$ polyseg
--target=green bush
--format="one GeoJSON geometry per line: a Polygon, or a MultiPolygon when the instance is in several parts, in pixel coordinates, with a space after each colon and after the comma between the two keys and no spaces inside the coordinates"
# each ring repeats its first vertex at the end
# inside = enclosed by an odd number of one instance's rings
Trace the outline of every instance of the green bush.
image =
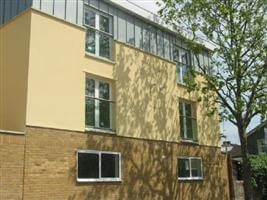
{"type": "Polygon", "coordinates": [[[260,153],[256,155],[251,155],[249,159],[251,168],[252,176],[252,183],[255,190],[256,192],[261,194],[262,199],[267,199],[267,154],[265,153],[260,153]]]}

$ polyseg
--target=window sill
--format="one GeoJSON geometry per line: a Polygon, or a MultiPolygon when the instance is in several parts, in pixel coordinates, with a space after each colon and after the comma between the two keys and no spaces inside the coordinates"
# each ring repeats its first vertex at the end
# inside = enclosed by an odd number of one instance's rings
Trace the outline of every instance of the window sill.
{"type": "Polygon", "coordinates": [[[189,140],[183,139],[182,138],[180,142],[186,144],[199,145],[199,142],[197,141],[189,140]]]}
{"type": "Polygon", "coordinates": [[[86,127],[85,130],[87,133],[89,131],[99,133],[116,134],[115,130],[107,129],[103,129],[90,127],[86,127]]]}
{"type": "Polygon", "coordinates": [[[185,181],[202,181],[205,179],[202,177],[197,177],[193,178],[193,177],[188,178],[184,178],[178,177],[178,180],[185,181]]]}
{"type": "Polygon", "coordinates": [[[181,87],[188,88],[188,85],[185,83],[177,82],[176,80],[176,84],[181,87]]]}
{"type": "Polygon", "coordinates": [[[85,56],[88,57],[98,60],[106,62],[110,64],[116,65],[115,64],[115,62],[114,61],[103,57],[97,56],[94,54],[90,54],[92,53],[85,52],[85,56]]]}
{"type": "Polygon", "coordinates": [[[77,182],[82,183],[92,183],[107,182],[121,182],[123,181],[119,178],[113,178],[115,179],[109,178],[105,178],[107,179],[77,179],[77,182]]]}

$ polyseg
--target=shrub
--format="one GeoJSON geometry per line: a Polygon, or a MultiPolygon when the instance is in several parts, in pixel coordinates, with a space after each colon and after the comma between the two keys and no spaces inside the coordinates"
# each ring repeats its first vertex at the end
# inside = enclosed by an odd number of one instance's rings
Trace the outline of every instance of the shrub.
{"type": "Polygon", "coordinates": [[[258,194],[259,192],[262,199],[267,199],[267,154],[265,153],[260,153],[256,155],[251,155],[249,159],[251,168],[252,176],[252,182],[254,189],[258,194]]]}

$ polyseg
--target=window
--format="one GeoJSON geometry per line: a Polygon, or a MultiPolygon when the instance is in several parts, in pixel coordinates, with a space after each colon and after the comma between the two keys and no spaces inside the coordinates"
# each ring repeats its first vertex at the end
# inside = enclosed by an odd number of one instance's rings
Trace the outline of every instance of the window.
{"type": "Polygon", "coordinates": [[[129,15],[127,15],[127,43],[133,45],[134,47],[135,43],[134,30],[134,19],[129,15]]]}
{"type": "Polygon", "coordinates": [[[142,21],[135,19],[135,47],[140,48],[142,48],[143,44],[142,46],[142,39],[143,41],[142,36],[142,21]]]}
{"type": "Polygon", "coordinates": [[[85,9],[84,16],[84,21],[85,27],[86,25],[88,29],[86,35],[86,43],[85,47],[87,52],[93,54],[110,59],[111,59],[112,39],[113,39],[112,30],[112,17],[108,15],[86,7],[85,9]]]}
{"type": "Polygon", "coordinates": [[[195,110],[193,104],[185,101],[180,101],[179,104],[180,122],[180,132],[182,140],[197,141],[197,125],[195,115],[195,110]]]}
{"type": "Polygon", "coordinates": [[[156,55],[157,53],[157,39],[156,30],[155,28],[151,26],[150,29],[150,52],[156,55]]]}
{"type": "Polygon", "coordinates": [[[164,57],[164,39],[163,34],[161,30],[158,30],[157,33],[157,55],[160,55],[158,56],[164,57]]]}
{"type": "Polygon", "coordinates": [[[112,152],[104,152],[88,150],[78,150],[77,155],[77,181],[80,182],[84,182],[105,181],[120,181],[121,179],[121,155],[120,153],[112,152]]]}
{"type": "Polygon", "coordinates": [[[196,180],[203,179],[202,162],[201,158],[195,157],[179,157],[178,160],[178,179],[183,180],[196,180]]]}
{"type": "Polygon", "coordinates": [[[112,114],[112,103],[113,103],[111,99],[111,85],[108,83],[104,81],[95,80],[90,78],[86,78],[86,109],[85,114],[86,126],[89,127],[109,129],[112,129],[112,122],[111,118],[112,114]]]}
{"type": "Polygon", "coordinates": [[[150,26],[148,24],[144,24],[143,27],[143,48],[144,50],[149,52],[150,50],[150,26]]]}
{"type": "Polygon", "coordinates": [[[173,61],[177,63],[176,68],[176,79],[178,83],[185,83],[186,78],[189,77],[190,57],[189,51],[184,49],[177,46],[174,46],[173,51],[173,61]]]}

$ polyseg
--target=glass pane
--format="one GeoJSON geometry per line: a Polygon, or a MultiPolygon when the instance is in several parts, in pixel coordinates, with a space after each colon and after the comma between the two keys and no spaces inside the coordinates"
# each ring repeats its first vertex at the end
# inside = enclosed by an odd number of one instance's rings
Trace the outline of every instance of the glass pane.
{"type": "Polygon", "coordinates": [[[135,46],[138,48],[142,48],[142,22],[136,19],[135,20],[135,46]]]}
{"type": "Polygon", "coordinates": [[[192,117],[192,108],[190,103],[184,103],[185,105],[185,112],[186,116],[192,117]]]}
{"type": "Polygon", "coordinates": [[[119,10],[118,11],[118,40],[122,42],[126,42],[126,17],[125,13],[119,10]]]}
{"type": "Polygon", "coordinates": [[[177,83],[182,83],[181,74],[182,73],[180,64],[178,63],[177,62],[176,69],[176,79],[177,83]]]}
{"type": "Polygon", "coordinates": [[[99,104],[99,126],[103,128],[110,128],[110,102],[104,101],[101,100],[99,104]]]}
{"type": "Polygon", "coordinates": [[[86,36],[86,50],[87,52],[95,54],[95,31],[92,30],[88,30],[86,36]]]}
{"type": "Polygon", "coordinates": [[[78,178],[90,179],[91,178],[99,178],[99,156],[98,154],[84,153],[78,153],[78,178]]]}
{"type": "Polygon", "coordinates": [[[176,47],[174,47],[173,54],[173,59],[175,62],[179,62],[179,49],[176,47]]]}
{"type": "Polygon", "coordinates": [[[191,167],[192,177],[202,177],[201,164],[201,160],[199,159],[191,159],[191,167]]]}
{"type": "Polygon", "coordinates": [[[157,30],[157,55],[161,56],[162,57],[164,56],[164,52],[163,45],[164,41],[163,38],[164,40],[162,32],[159,30],[157,30]]]}
{"type": "Polygon", "coordinates": [[[109,27],[110,23],[110,21],[108,17],[100,15],[99,18],[99,22],[100,30],[105,32],[110,33],[109,27]]]}
{"type": "Polygon", "coordinates": [[[156,41],[157,40],[156,35],[156,29],[154,27],[150,27],[150,52],[154,54],[158,53],[157,52],[157,48],[156,41]]]}
{"type": "Polygon", "coordinates": [[[119,155],[113,154],[108,154],[102,153],[101,156],[101,174],[102,178],[119,178],[119,155]]]}
{"type": "Polygon", "coordinates": [[[144,24],[143,31],[143,48],[145,51],[149,51],[150,45],[150,35],[149,26],[146,24],[144,24]]]}
{"type": "Polygon", "coordinates": [[[134,23],[133,18],[129,15],[127,15],[127,43],[128,43],[132,45],[136,44],[135,43],[134,34],[134,23]]]}
{"type": "Polygon", "coordinates": [[[109,88],[109,84],[104,82],[101,82],[100,80],[99,85],[99,98],[105,99],[109,100],[110,99],[109,88]]]}
{"type": "Polygon", "coordinates": [[[184,123],[184,117],[180,116],[180,132],[181,138],[183,138],[184,140],[185,136],[184,123]]]}
{"type": "Polygon", "coordinates": [[[196,119],[192,119],[192,125],[193,123],[192,127],[193,125],[192,130],[193,128],[192,132],[193,130],[193,140],[196,141],[198,140],[197,133],[197,124],[196,119]]]}
{"type": "Polygon", "coordinates": [[[100,48],[99,55],[101,56],[109,59],[110,57],[110,38],[106,35],[102,33],[99,33],[100,38],[99,39],[99,44],[100,48]]]}
{"type": "Polygon", "coordinates": [[[189,159],[178,159],[178,177],[190,177],[190,172],[189,159]]]}
{"type": "Polygon", "coordinates": [[[188,60],[189,62],[188,55],[189,57],[189,52],[186,50],[180,48],[180,62],[187,65],[188,64],[189,64],[188,60]]]}
{"type": "Polygon", "coordinates": [[[85,117],[86,125],[89,126],[95,126],[95,100],[91,98],[87,97],[86,98],[86,110],[85,114],[86,112],[85,117]]]}
{"type": "Polygon", "coordinates": [[[188,67],[187,65],[183,64],[181,64],[181,70],[182,76],[181,74],[182,78],[181,76],[181,82],[183,82],[184,83],[187,77],[188,78],[189,78],[188,67]]]}
{"type": "Polygon", "coordinates": [[[92,79],[86,79],[86,96],[95,97],[95,81],[92,79]]]}
{"type": "Polygon", "coordinates": [[[192,139],[193,141],[193,132],[192,119],[188,117],[186,117],[186,135],[187,139],[192,139]]]}
{"type": "Polygon", "coordinates": [[[86,10],[85,13],[85,24],[90,26],[95,27],[95,18],[96,14],[92,11],[90,10],[86,10]]]}
{"type": "Polygon", "coordinates": [[[180,102],[179,103],[179,109],[180,115],[184,115],[183,108],[184,103],[180,102]]]}
{"type": "Polygon", "coordinates": [[[170,39],[169,34],[165,33],[164,36],[164,56],[166,59],[170,59],[170,39]]]}

